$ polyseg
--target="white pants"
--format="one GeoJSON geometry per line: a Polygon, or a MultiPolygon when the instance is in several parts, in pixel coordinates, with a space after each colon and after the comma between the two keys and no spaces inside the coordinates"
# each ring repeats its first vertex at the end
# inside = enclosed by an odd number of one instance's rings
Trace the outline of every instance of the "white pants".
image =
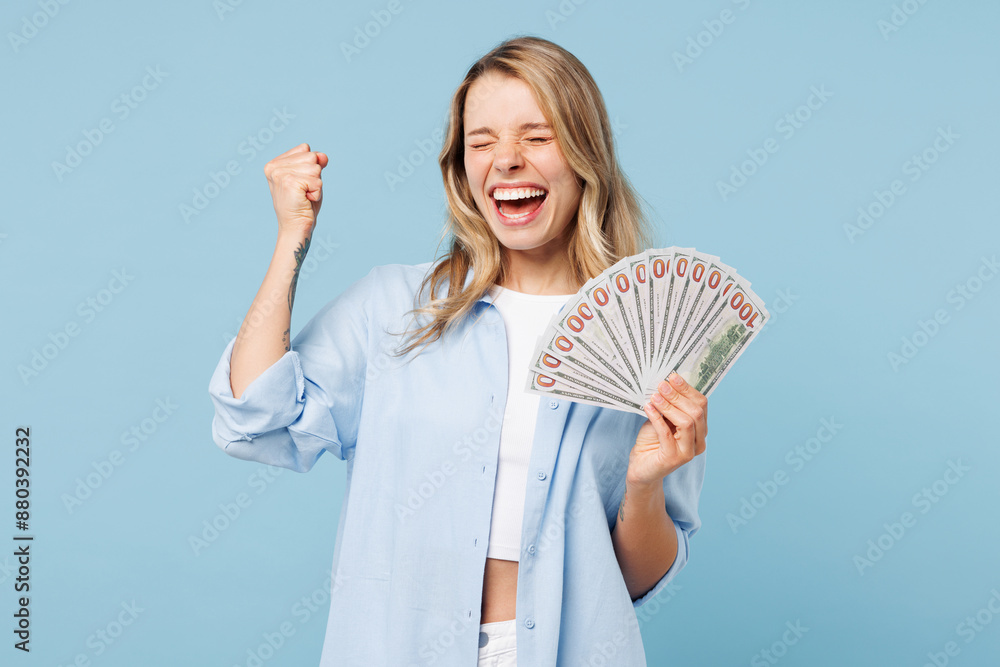
{"type": "Polygon", "coordinates": [[[487,623],[480,625],[478,667],[516,667],[516,619],[487,623]]]}

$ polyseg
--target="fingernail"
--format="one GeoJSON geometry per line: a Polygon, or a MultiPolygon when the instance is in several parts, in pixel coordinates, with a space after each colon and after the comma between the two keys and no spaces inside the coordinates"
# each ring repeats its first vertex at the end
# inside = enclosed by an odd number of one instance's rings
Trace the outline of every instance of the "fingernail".
{"type": "Polygon", "coordinates": [[[666,382],[661,382],[658,386],[659,391],[665,396],[669,396],[673,394],[674,390],[670,384],[666,382]]]}
{"type": "Polygon", "coordinates": [[[680,375],[675,372],[673,372],[669,378],[671,382],[675,385],[679,387],[683,386],[685,383],[683,379],[680,375]]]}
{"type": "Polygon", "coordinates": [[[652,399],[655,403],[660,404],[664,402],[664,398],[658,393],[654,393],[652,397],[652,399]]]}

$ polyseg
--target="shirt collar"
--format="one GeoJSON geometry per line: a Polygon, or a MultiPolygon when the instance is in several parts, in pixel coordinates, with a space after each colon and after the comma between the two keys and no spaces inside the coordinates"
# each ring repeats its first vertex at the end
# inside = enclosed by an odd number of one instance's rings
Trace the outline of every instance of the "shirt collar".
{"type": "MultiPolygon", "coordinates": [[[[494,299],[489,290],[488,286],[477,300],[477,303],[481,302],[491,304],[494,299]]],[[[474,269],[471,265],[467,271],[467,272],[463,288],[468,288],[472,281],[475,273],[474,269]]]]}
{"type": "MultiPolygon", "coordinates": [[[[491,293],[489,287],[487,287],[477,300],[476,304],[481,303],[492,304],[495,299],[491,293]]],[[[467,272],[463,288],[468,288],[474,277],[474,270],[471,265],[467,271],[467,272]]],[[[565,303],[560,307],[559,312],[561,312],[565,307],[565,303]]]]}

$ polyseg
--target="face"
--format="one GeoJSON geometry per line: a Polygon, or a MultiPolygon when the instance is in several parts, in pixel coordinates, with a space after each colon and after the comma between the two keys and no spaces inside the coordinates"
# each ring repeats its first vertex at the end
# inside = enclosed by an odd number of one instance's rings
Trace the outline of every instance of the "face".
{"type": "Polygon", "coordinates": [[[479,78],[468,90],[464,119],[466,175],[478,208],[503,246],[509,250],[546,253],[561,252],[568,244],[570,225],[576,214],[582,193],[578,178],[567,163],[554,136],[528,85],[519,79],[490,72],[479,78]]]}

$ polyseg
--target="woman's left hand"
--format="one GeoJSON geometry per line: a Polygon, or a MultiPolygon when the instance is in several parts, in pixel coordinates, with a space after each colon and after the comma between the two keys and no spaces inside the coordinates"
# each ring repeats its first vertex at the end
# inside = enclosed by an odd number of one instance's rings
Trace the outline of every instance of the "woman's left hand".
{"type": "Polygon", "coordinates": [[[626,480],[629,486],[650,486],[662,483],[664,477],[705,451],[707,430],[707,398],[683,380],[679,374],[672,373],[668,380],[660,383],[649,404],[643,406],[650,419],[640,428],[634,447],[630,454],[626,480]]]}

